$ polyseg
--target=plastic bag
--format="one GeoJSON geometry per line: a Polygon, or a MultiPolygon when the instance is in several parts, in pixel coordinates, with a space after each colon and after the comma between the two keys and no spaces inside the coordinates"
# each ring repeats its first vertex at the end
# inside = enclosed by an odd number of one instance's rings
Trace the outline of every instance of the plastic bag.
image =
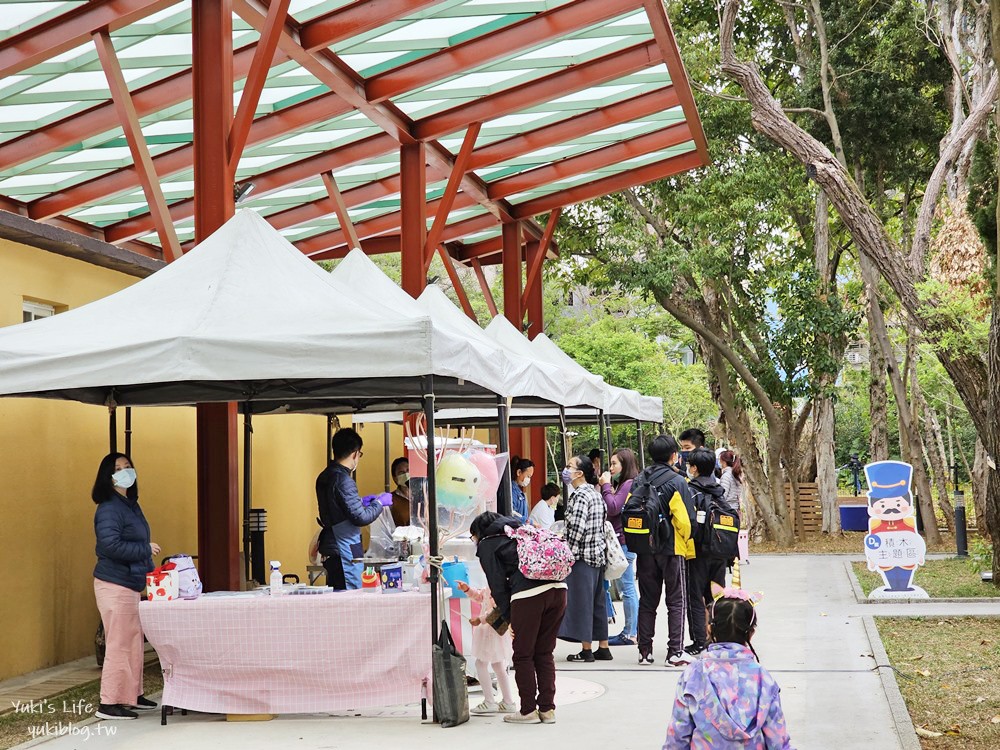
{"type": "Polygon", "coordinates": [[[433,683],[433,705],[436,721],[446,728],[455,726],[469,721],[470,716],[466,676],[466,660],[457,650],[446,621],[442,621],[438,641],[433,646],[432,661],[433,683]]]}
{"type": "Polygon", "coordinates": [[[392,539],[396,527],[392,517],[390,508],[383,508],[382,512],[369,527],[370,539],[367,551],[365,555],[365,559],[390,559],[394,560],[398,558],[398,544],[392,539]]]}

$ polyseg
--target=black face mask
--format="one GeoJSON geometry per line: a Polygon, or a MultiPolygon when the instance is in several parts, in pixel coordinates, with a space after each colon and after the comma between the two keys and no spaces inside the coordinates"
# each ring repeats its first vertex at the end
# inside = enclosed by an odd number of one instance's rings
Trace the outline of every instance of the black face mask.
{"type": "Polygon", "coordinates": [[[681,461],[686,462],[687,462],[688,459],[690,455],[691,451],[681,451],[680,453],[681,461]]]}

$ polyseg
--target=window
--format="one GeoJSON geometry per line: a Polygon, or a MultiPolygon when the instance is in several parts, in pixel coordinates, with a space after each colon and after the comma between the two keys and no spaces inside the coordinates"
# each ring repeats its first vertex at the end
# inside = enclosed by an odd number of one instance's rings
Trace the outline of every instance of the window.
{"type": "Polygon", "coordinates": [[[25,300],[23,303],[23,322],[29,322],[41,318],[50,317],[55,314],[55,308],[51,305],[25,300]]]}

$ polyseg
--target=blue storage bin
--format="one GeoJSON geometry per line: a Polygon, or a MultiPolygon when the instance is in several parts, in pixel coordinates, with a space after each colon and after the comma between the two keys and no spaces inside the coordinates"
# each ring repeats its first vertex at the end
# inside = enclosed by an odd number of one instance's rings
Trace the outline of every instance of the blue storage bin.
{"type": "Polygon", "coordinates": [[[841,505],[839,509],[842,530],[847,531],[856,531],[867,532],[869,516],[868,513],[868,506],[866,505],[841,505]]]}

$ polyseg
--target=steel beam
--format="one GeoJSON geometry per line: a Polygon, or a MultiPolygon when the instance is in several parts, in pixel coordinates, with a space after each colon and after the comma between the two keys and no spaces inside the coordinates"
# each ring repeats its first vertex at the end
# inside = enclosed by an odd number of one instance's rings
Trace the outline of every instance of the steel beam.
{"type": "Polygon", "coordinates": [[[17,74],[53,57],[88,43],[93,33],[103,30],[107,32],[114,31],[137,22],[148,16],[177,4],[179,0],[92,0],[0,42],[0,79],[17,74]]]}
{"type": "Polygon", "coordinates": [[[478,325],[478,320],[473,309],[461,279],[455,267],[454,260],[443,244],[438,244],[437,250],[442,260],[450,280],[461,305],[464,311],[469,318],[478,325]]]}
{"type": "Polygon", "coordinates": [[[426,274],[424,260],[424,253],[426,238],[426,152],[423,143],[412,143],[401,146],[400,155],[401,188],[400,199],[400,207],[402,288],[414,298],[418,297],[426,285],[426,274]]]}
{"type": "Polygon", "coordinates": [[[494,199],[530,191],[566,178],[597,171],[645,155],[680,145],[693,139],[688,123],[683,122],[672,126],[587,152],[513,175],[490,184],[489,193],[494,199]]]}
{"type": "Polygon", "coordinates": [[[234,175],[245,147],[257,106],[273,61],[280,33],[286,22],[290,0],[272,0],[254,55],[250,70],[244,86],[229,138],[228,151],[229,169],[234,175]]]}
{"type": "Polygon", "coordinates": [[[692,135],[703,165],[709,164],[711,160],[707,146],[707,142],[684,65],[662,0],[642,0],[661,56],[668,69],[671,81],[677,90],[682,108],[692,131],[692,135]]]}
{"type": "Polygon", "coordinates": [[[641,7],[641,0],[577,0],[540,13],[483,35],[449,47],[372,77],[365,84],[367,100],[377,103],[416,90],[472,69],[562,37],[589,26],[595,25],[641,7]]]}
{"type": "Polygon", "coordinates": [[[410,15],[441,0],[354,0],[356,1],[302,25],[300,36],[303,47],[311,52],[329,46],[337,41],[374,30],[398,18],[410,15]]]}
{"type": "Polygon", "coordinates": [[[467,170],[470,158],[481,128],[481,123],[473,123],[467,130],[459,153],[449,177],[431,228],[427,235],[425,255],[424,272],[429,268],[434,252],[438,245],[461,184],[467,170]]]}
{"type": "Polygon", "coordinates": [[[557,207],[564,207],[656,180],[665,178],[703,165],[701,156],[696,150],[682,155],[676,156],[602,179],[576,186],[567,190],[540,197],[515,206],[515,214],[522,218],[533,217],[557,207]]]}
{"type": "Polygon", "coordinates": [[[537,281],[540,295],[540,274],[543,263],[554,235],[554,231],[560,217],[562,209],[556,207],[549,216],[542,240],[534,245],[530,253],[529,266],[525,282],[525,287],[521,301],[521,310],[527,310],[529,298],[537,281]]]}
{"type": "Polygon", "coordinates": [[[495,318],[498,314],[498,310],[492,292],[486,279],[481,265],[477,259],[473,257],[471,264],[475,273],[491,316],[495,318]]]}
{"type": "Polygon", "coordinates": [[[502,227],[503,255],[503,284],[504,316],[520,331],[522,330],[523,312],[521,305],[521,294],[522,272],[521,264],[522,254],[522,236],[520,224],[516,222],[505,222],[502,227]]]}
{"type": "Polygon", "coordinates": [[[152,216],[164,255],[169,260],[176,260],[180,255],[180,246],[167,206],[132,99],[111,39],[107,32],[97,32],[92,37],[97,50],[133,161],[136,165],[141,186],[152,216]]]}
{"type": "Polygon", "coordinates": [[[420,140],[430,140],[442,137],[466,127],[473,122],[485,122],[594,86],[618,79],[660,63],[660,54],[655,41],[651,40],[593,60],[575,65],[532,81],[452,108],[417,121],[413,133],[420,140]]]}
{"type": "Polygon", "coordinates": [[[331,172],[324,172],[322,178],[335,212],[348,245],[353,249],[362,247],[349,214],[346,204],[331,172]]]}
{"type": "MultiPolygon", "coordinates": [[[[202,241],[226,222],[234,213],[233,181],[228,159],[228,140],[233,121],[232,8],[230,0],[193,0],[192,11],[195,200],[195,229],[197,241],[202,241]]],[[[237,409],[235,403],[197,405],[197,471],[199,571],[207,591],[239,589],[241,574],[239,563],[239,489],[237,471],[237,409]]]]}

